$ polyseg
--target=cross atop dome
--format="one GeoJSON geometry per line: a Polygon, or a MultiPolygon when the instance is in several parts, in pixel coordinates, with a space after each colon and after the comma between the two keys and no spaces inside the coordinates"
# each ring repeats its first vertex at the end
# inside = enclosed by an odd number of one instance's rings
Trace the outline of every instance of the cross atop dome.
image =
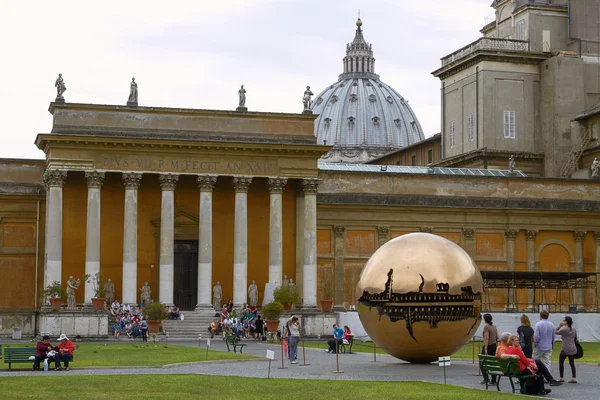
{"type": "Polygon", "coordinates": [[[350,77],[366,77],[375,79],[379,79],[379,76],[374,73],[374,68],[375,58],[374,58],[371,44],[366,42],[363,35],[362,26],[363,22],[360,18],[360,11],[359,13],[359,17],[356,22],[357,29],[356,30],[354,40],[346,46],[346,57],[343,58],[343,64],[344,68],[343,72],[339,77],[339,79],[344,79],[350,77]]]}

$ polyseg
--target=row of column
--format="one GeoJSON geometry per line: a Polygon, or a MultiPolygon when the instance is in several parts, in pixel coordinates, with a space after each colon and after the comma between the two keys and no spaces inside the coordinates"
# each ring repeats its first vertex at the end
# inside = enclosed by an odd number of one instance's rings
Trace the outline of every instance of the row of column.
{"type": "MultiPolygon", "coordinates": [[[[159,174],[158,178],[161,188],[161,224],[159,246],[159,301],[168,305],[173,305],[174,269],[174,193],[179,176],[174,174],[159,174]]],[[[44,279],[45,286],[55,281],[61,281],[62,269],[62,188],[67,176],[65,171],[47,170],[43,176],[47,191],[46,206],[46,265],[44,279]]],[[[138,190],[142,177],[142,173],[124,172],[122,176],[125,188],[122,284],[122,303],[137,303],[137,219],[138,190]]],[[[212,308],[212,192],[217,179],[217,175],[197,175],[197,181],[200,192],[199,210],[198,299],[197,308],[212,308]]],[[[233,178],[235,192],[234,243],[234,256],[233,275],[234,303],[238,306],[247,302],[248,235],[247,204],[247,194],[253,177],[237,176],[233,178]]],[[[316,196],[320,180],[312,178],[301,180],[301,188],[304,195],[304,222],[303,307],[316,309],[316,196]]],[[[85,273],[91,275],[100,272],[100,230],[101,188],[105,173],[96,171],[86,171],[85,176],[88,184],[85,273]]],[[[268,178],[270,197],[269,262],[269,283],[281,282],[283,265],[282,194],[288,178],[268,178]]],[[[89,304],[94,294],[92,284],[85,283],[85,302],[89,304]]]]}
{"type": "Polygon", "coordinates": [[[344,73],[355,72],[374,72],[374,67],[375,59],[369,56],[359,57],[352,57],[348,56],[344,58],[344,73]]]}

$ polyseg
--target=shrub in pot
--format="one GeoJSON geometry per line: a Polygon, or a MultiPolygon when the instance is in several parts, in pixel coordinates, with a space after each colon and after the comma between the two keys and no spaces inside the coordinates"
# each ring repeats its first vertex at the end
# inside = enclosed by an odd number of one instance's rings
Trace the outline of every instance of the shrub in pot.
{"type": "Polygon", "coordinates": [[[43,292],[43,296],[49,299],[51,305],[52,311],[59,311],[61,307],[66,296],[66,288],[62,287],[60,282],[56,281],[47,286],[43,292]]]}
{"type": "Polygon", "coordinates": [[[267,324],[268,329],[270,333],[274,333],[277,331],[279,324],[279,319],[284,309],[284,305],[277,301],[272,302],[267,304],[263,306],[261,311],[265,320],[267,324]]]}
{"type": "Polygon", "coordinates": [[[321,282],[321,291],[324,297],[320,301],[322,311],[326,312],[330,312],[332,308],[333,303],[334,291],[335,291],[334,286],[334,282],[331,275],[329,275],[321,282]]]}
{"type": "Polygon", "coordinates": [[[292,306],[296,304],[300,301],[300,297],[296,285],[283,285],[277,288],[273,293],[274,297],[274,301],[281,303],[284,307],[285,310],[289,310],[292,306]]]}
{"type": "Polygon", "coordinates": [[[150,302],[144,306],[142,310],[143,314],[147,321],[148,325],[148,332],[153,334],[158,333],[160,326],[161,322],[167,318],[168,314],[166,308],[162,303],[158,302],[150,302]]]}
{"type": "Polygon", "coordinates": [[[94,292],[94,297],[91,298],[92,303],[94,310],[99,311],[104,310],[106,301],[104,293],[104,288],[102,287],[103,279],[101,274],[98,271],[95,275],[85,274],[84,279],[86,282],[91,284],[94,292]]]}

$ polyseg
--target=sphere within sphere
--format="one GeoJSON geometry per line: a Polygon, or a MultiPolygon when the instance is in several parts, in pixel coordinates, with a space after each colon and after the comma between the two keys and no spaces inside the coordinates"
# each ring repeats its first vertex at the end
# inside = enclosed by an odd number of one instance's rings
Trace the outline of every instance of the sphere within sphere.
{"type": "Polygon", "coordinates": [[[360,319],[366,331],[377,346],[396,358],[415,363],[425,363],[437,361],[438,357],[451,355],[457,351],[473,337],[481,321],[481,298],[483,290],[483,283],[480,271],[467,253],[456,244],[440,236],[424,233],[413,233],[398,237],[386,243],[375,252],[364,267],[357,285],[358,309],[360,319]]]}

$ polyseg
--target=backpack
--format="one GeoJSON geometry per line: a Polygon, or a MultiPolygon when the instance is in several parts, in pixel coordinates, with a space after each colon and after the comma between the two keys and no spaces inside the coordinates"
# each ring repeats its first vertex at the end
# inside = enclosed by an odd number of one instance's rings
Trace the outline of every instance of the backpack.
{"type": "Polygon", "coordinates": [[[535,377],[534,379],[530,379],[525,382],[525,394],[532,395],[537,395],[541,393],[542,385],[543,385],[542,380],[543,378],[539,375],[534,375],[535,377]]]}

